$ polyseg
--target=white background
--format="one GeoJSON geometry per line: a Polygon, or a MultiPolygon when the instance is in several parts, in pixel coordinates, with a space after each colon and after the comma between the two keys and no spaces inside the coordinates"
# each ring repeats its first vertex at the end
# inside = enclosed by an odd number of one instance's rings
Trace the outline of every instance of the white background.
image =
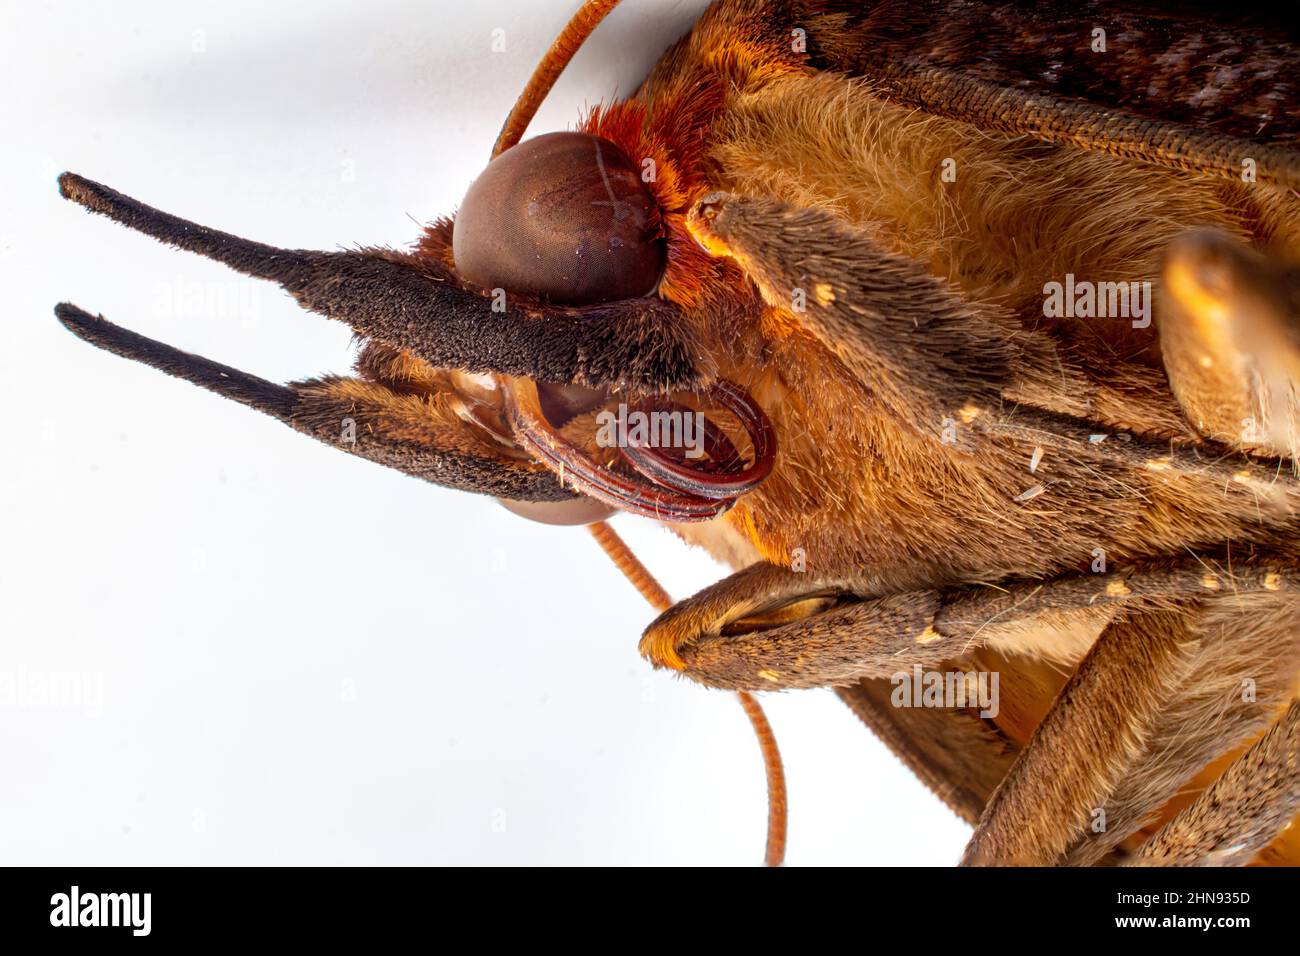
{"type": "MultiPolygon", "coordinates": [[[[763,771],[746,719],[734,699],[651,671],[635,651],[650,610],[581,530],[534,526],[479,498],[436,488],[324,447],[230,402],[83,345],[55,323],[51,306],[67,299],[132,329],[278,381],[347,370],[354,355],[347,329],[301,311],[281,291],[141,237],[57,198],[55,175],[67,167],[184,217],[281,246],[326,248],[412,242],[420,223],[455,209],[527,75],[576,4],[483,2],[2,3],[0,17],[0,279],[5,293],[0,508],[0,862],[14,864],[431,863],[757,863],[766,815],[763,771]],[[491,30],[505,28],[507,52],[490,53],[491,30]]],[[[968,833],[826,690],[764,697],[790,777],[790,863],[952,864],[968,833]]],[[[667,43],[686,29],[704,3],[626,0],[579,55],[532,127],[534,133],[573,126],[586,105],[629,92],[667,43]]],[[[679,598],[715,580],[724,570],[652,524],[623,516],[615,524],[679,598]]]]}

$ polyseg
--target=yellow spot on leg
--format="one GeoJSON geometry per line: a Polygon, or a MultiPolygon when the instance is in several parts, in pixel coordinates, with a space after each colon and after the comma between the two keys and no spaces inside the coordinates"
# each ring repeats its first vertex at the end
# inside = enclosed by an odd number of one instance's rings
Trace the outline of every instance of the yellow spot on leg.
{"type": "Polygon", "coordinates": [[[926,645],[943,640],[943,636],[934,629],[933,625],[929,625],[914,641],[918,644],[926,645]]]}
{"type": "Polygon", "coordinates": [[[1201,581],[1202,586],[1209,590],[1216,591],[1220,589],[1221,585],[1217,576],[1213,574],[1208,573],[1202,576],[1201,581]]]}
{"type": "Polygon", "coordinates": [[[1109,583],[1106,588],[1106,595],[1116,597],[1123,597],[1130,596],[1132,592],[1125,582],[1121,580],[1117,580],[1109,583]]]}
{"type": "Polygon", "coordinates": [[[1262,583],[1265,589],[1271,591],[1277,591],[1281,589],[1282,580],[1280,575],[1275,572],[1269,572],[1263,576],[1262,583]]]}
{"type": "Polygon", "coordinates": [[[778,672],[771,670],[765,669],[759,671],[757,676],[767,681],[775,683],[780,680],[780,676],[778,672]]]}
{"type": "Polygon", "coordinates": [[[827,306],[837,300],[832,286],[828,283],[817,283],[814,288],[814,294],[817,301],[823,307],[827,306]]]}

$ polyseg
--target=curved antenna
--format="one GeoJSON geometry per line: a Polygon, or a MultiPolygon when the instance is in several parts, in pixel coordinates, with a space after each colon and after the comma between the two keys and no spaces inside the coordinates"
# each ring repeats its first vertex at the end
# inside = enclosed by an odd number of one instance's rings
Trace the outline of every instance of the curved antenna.
{"type": "Polygon", "coordinates": [[[765,864],[770,867],[780,867],[784,860],[787,837],[787,795],[783,766],[775,736],[760,703],[750,692],[738,691],[737,696],[749,720],[758,740],[767,776],[769,812],[765,854],[765,864]]]}
{"type": "MultiPolygon", "coordinates": [[[[756,735],[764,763],[768,788],[768,825],[765,850],[765,863],[772,868],[783,864],[787,838],[788,804],[783,765],[774,735],[758,700],[748,692],[738,690],[737,695],[756,735]]],[[[601,521],[588,526],[590,533],[623,574],[658,612],[666,611],[673,603],[670,596],[607,522],[601,521]]]]}
{"type": "MultiPolygon", "coordinates": [[[[576,52],[609,12],[618,5],[619,0],[587,0],[552,44],[535,70],[504,123],[492,152],[493,158],[519,142],[545,97],[576,52]]],[[[751,694],[741,691],[737,695],[758,739],[767,777],[769,810],[765,860],[768,866],[780,866],[784,859],[787,835],[787,795],[783,766],[774,735],[759,702],[751,694]]],[[[619,569],[655,609],[662,612],[672,605],[671,598],[607,522],[601,521],[588,526],[591,534],[619,569]]]]}
{"type": "Polygon", "coordinates": [[[577,51],[599,24],[618,4],[620,0],[586,0],[557,37],[539,63],[506,119],[492,150],[492,159],[519,142],[538,109],[558,78],[577,51]]]}

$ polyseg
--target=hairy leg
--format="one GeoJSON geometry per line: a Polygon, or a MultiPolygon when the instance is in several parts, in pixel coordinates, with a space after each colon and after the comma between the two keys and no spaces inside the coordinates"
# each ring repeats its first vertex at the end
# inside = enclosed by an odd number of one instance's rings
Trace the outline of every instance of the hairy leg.
{"type": "Polygon", "coordinates": [[[649,625],[641,640],[641,653],[657,666],[675,669],[705,685],[731,689],[764,690],[842,685],[867,677],[887,677],[911,665],[935,666],[996,639],[1002,650],[1032,652],[1034,635],[1042,630],[1044,620],[1067,621],[1077,618],[1104,623],[1117,609],[1152,610],[1215,596],[1278,592],[1291,599],[1300,589],[1300,568],[1263,559],[1234,561],[1230,570],[1191,557],[1181,562],[1163,562],[1106,574],[1087,574],[989,587],[977,585],[876,595],[867,594],[860,579],[793,572],[767,563],[758,563],[678,603],[649,625]]]}
{"type": "Polygon", "coordinates": [[[1089,825],[1090,818],[1142,750],[1147,728],[1184,682],[1194,655],[1194,640],[1181,612],[1156,612],[1119,618],[1107,627],[1068,683],[992,797],[964,854],[963,865],[1052,865],[1063,855],[1075,836],[1089,825]]]}
{"type": "Polygon", "coordinates": [[[1249,594],[1233,593],[1184,606],[1117,619],[1101,636],[1059,696],[989,805],[964,857],[967,864],[1078,865],[1095,863],[1152,818],[1209,763],[1267,725],[1290,698],[1300,651],[1292,632],[1298,605],[1295,595],[1262,591],[1249,594]]]}
{"type": "Polygon", "coordinates": [[[1293,702],[1275,725],[1234,762],[1194,802],[1182,810],[1138,850],[1131,864],[1144,866],[1188,866],[1241,865],[1247,863],[1283,829],[1300,809],[1300,702],[1293,702]]]}
{"type": "Polygon", "coordinates": [[[1292,591],[1236,593],[1227,588],[1220,597],[1205,603],[1190,622],[1198,637],[1197,653],[1181,690],[1150,726],[1144,749],[1101,805],[1107,816],[1103,832],[1082,831],[1062,861],[1068,865],[1093,865],[1125,840],[1140,836],[1140,829],[1158,820],[1163,808],[1208,783],[1207,767],[1266,728],[1287,705],[1296,691],[1295,675],[1300,665],[1300,642],[1296,642],[1295,623],[1300,612],[1300,601],[1292,591]]]}

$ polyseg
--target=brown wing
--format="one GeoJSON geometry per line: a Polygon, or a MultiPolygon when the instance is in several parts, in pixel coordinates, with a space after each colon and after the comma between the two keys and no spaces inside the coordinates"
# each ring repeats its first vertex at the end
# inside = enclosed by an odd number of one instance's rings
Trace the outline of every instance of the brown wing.
{"type": "Polygon", "coordinates": [[[1013,762],[1019,748],[970,710],[896,708],[891,702],[892,685],[888,679],[865,679],[836,689],[836,693],[875,735],[946,805],[965,822],[976,824],[988,799],[1013,762]]]}
{"type": "Polygon", "coordinates": [[[876,80],[889,98],[941,115],[968,121],[982,128],[1093,148],[1177,167],[1238,175],[1245,155],[1256,160],[1265,178],[1295,187],[1300,179],[1300,47],[1295,28],[1277,14],[1210,3],[1170,4],[1105,0],[1048,0],[1034,4],[953,2],[949,0],[892,0],[866,5],[835,0],[817,4],[808,37],[816,66],[876,80]]]}

